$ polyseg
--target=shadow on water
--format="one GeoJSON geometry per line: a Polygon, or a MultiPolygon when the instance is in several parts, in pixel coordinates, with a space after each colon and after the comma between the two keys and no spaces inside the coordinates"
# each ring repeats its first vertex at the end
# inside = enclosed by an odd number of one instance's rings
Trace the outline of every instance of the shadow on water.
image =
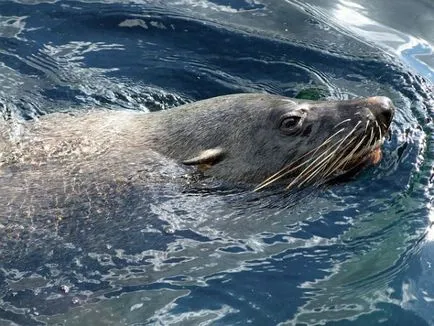
{"type": "Polygon", "coordinates": [[[159,1],[132,2],[126,5],[116,3],[36,1],[32,6],[18,0],[0,3],[0,111],[5,119],[30,119],[52,112],[86,109],[90,106],[148,111],[165,110],[186,102],[229,93],[263,91],[293,97],[306,88],[326,89],[329,98],[341,99],[373,95],[388,95],[398,107],[390,139],[384,144],[384,158],[378,166],[369,169],[350,182],[292,196],[271,192],[254,193],[245,189],[230,189],[218,184],[186,189],[174,184],[144,188],[108,186],[90,209],[84,198],[64,199],[60,217],[48,206],[41,206],[26,217],[0,214],[0,321],[25,325],[54,324],[76,325],[177,324],[312,324],[345,325],[406,324],[417,321],[417,325],[434,324],[428,308],[434,297],[431,264],[433,260],[432,231],[429,227],[433,154],[432,109],[434,101],[431,83],[400,64],[391,56],[346,34],[330,28],[321,20],[288,4],[254,1],[183,1],[170,7],[159,1]],[[284,38],[265,17],[280,11],[285,17],[273,17],[274,25],[288,17],[297,22],[284,38]],[[246,23],[256,22],[256,29],[246,23]]]}

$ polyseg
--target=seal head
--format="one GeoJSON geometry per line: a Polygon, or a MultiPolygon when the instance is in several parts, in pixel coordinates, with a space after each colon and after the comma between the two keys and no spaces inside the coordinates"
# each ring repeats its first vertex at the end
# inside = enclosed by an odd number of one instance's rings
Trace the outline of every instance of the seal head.
{"type": "Polygon", "coordinates": [[[299,187],[309,184],[325,182],[368,164],[377,163],[381,157],[380,147],[392,121],[394,110],[394,106],[389,98],[380,96],[354,100],[334,101],[311,101],[291,99],[281,96],[265,94],[237,94],[209,99],[182,106],[166,112],[161,112],[156,115],[151,134],[152,141],[147,143],[163,154],[189,165],[196,165],[205,175],[232,181],[258,184],[257,190],[272,184],[284,182],[288,188],[299,187]]]}

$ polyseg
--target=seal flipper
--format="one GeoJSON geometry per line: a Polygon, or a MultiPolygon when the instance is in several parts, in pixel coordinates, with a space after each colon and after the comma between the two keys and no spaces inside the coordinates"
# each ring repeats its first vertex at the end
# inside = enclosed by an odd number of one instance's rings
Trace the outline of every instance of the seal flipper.
{"type": "Polygon", "coordinates": [[[217,148],[213,148],[202,151],[196,156],[192,158],[182,161],[183,164],[188,165],[197,165],[200,171],[204,172],[212,166],[218,163],[223,160],[226,154],[224,150],[222,148],[218,147],[217,148]]]}

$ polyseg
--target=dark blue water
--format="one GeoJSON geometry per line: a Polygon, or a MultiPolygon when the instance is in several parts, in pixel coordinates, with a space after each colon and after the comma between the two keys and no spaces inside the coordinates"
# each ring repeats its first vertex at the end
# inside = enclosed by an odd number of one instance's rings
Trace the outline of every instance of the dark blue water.
{"type": "Polygon", "coordinates": [[[0,1],[0,112],[5,119],[30,119],[53,112],[89,109],[94,106],[116,110],[129,109],[145,111],[165,110],[186,102],[230,93],[259,91],[294,96],[307,89],[318,88],[332,100],[374,95],[390,96],[397,107],[390,140],[385,143],[383,161],[349,183],[334,186],[296,200],[263,195],[253,199],[244,190],[182,193],[169,186],[142,196],[132,192],[108,198],[103,214],[96,211],[87,220],[79,206],[71,208],[71,216],[47,223],[47,211],[41,208],[19,223],[0,220],[0,325],[296,325],[434,325],[434,238],[432,201],[433,141],[433,4],[429,1],[377,1],[279,1],[275,0],[83,1],[17,1],[0,1]]]}

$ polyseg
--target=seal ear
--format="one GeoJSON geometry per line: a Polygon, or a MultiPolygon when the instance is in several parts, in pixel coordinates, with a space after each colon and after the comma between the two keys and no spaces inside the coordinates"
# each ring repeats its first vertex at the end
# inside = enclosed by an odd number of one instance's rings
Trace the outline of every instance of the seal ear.
{"type": "Polygon", "coordinates": [[[205,150],[200,152],[199,155],[189,159],[182,161],[183,164],[188,165],[198,165],[199,169],[202,171],[204,171],[210,168],[211,166],[216,164],[223,160],[226,154],[224,150],[222,148],[218,147],[217,148],[213,148],[205,150]]]}

